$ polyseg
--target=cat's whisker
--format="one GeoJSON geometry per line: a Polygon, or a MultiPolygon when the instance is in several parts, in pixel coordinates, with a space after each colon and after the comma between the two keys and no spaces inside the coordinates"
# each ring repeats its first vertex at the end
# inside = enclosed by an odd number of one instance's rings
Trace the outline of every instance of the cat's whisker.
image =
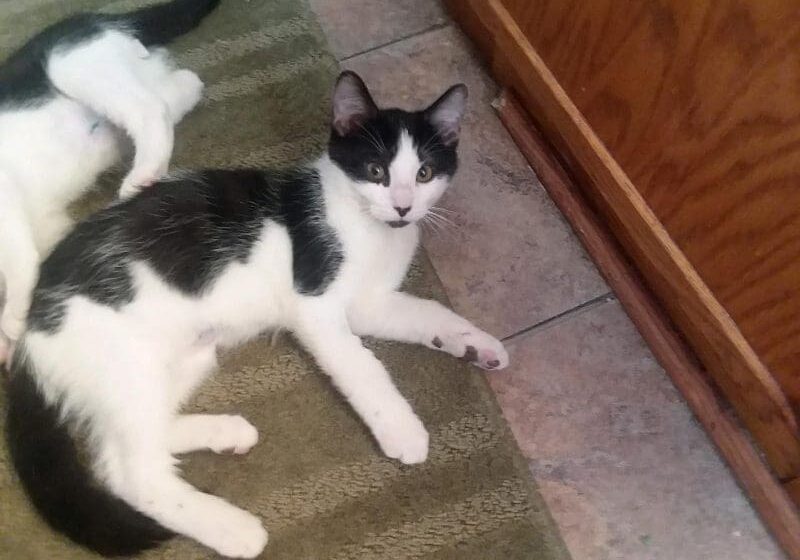
{"type": "Polygon", "coordinates": [[[447,218],[436,213],[437,212],[429,212],[425,217],[432,223],[437,224],[437,233],[445,234],[449,238],[456,238],[456,233],[460,226],[447,218]]]}
{"type": "Polygon", "coordinates": [[[420,226],[423,230],[427,230],[431,231],[432,235],[436,233],[436,231],[432,225],[428,220],[424,219],[423,219],[418,222],[420,226]]]}
{"type": "Polygon", "coordinates": [[[438,233],[442,235],[446,238],[452,240],[458,238],[458,232],[459,226],[452,224],[453,223],[438,222],[438,233]]]}
{"type": "Polygon", "coordinates": [[[433,218],[449,226],[455,228],[460,227],[448,217],[440,214],[432,209],[427,213],[433,218]]]}
{"type": "Polygon", "coordinates": [[[379,152],[386,152],[386,147],[383,141],[380,137],[376,137],[374,133],[368,129],[362,124],[359,124],[359,126],[364,133],[367,134],[362,136],[368,140],[375,149],[379,152]]]}
{"type": "Polygon", "coordinates": [[[441,220],[449,226],[457,230],[460,226],[455,222],[451,220],[445,216],[438,216],[441,220]]]}
{"type": "Polygon", "coordinates": [[[445,212],[451,214],[457,214],[457,212],[453,210],[443,207],[438,206],[434,206],[430,209],[439,212],[445,212]]]}
{"type": "Polygon", "coordinates": [[[441,226],[432,218],[430,214],[427,214],[419,223],[427,225],[434,234],[439,234],[441,231],[441,226]]]}
{"type": "Polygon", "coordinates": [[[437,234],[438,233],[442,233],[448,225],[445,222],[441,221],[439,217],[433,214],[429,214],[425,216],[427,220],[435,230],[437,234]]]}

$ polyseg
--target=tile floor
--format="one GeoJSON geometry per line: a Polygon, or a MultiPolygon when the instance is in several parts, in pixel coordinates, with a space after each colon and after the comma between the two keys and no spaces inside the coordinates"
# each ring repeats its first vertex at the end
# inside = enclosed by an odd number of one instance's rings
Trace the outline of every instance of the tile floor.
{"type": "Polygon", "coordinates": [[[441,232],[426,232],[424,243],[457,311],[508,341],[513,366],[489,379],[565,540],[575,560],[763,560],[783,558],[714,449],[559,214],[489,106],[498,91],[469,44],[436,0],[309,0],[343,66],[361,73],[379,101],[412,108],[431,101],[450,84],[463,80],[470,87],[470,108],[463,130],[461,171],[441,204],[452,211],[454,226],[441,232]]]}

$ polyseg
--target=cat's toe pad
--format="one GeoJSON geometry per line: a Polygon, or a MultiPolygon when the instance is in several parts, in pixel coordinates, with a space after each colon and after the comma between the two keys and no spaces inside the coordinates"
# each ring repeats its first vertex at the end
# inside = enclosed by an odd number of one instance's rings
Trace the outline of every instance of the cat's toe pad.
{"type": "Polygon", "coordinates": [[[474,330],[463,330],[446,335],[436,336],[431,342],[432,347],[440,349],[486,370],[497,370],[505,368],[509,362],[508,354],[501,342],[485,332],[476,329],[474,330]]]}

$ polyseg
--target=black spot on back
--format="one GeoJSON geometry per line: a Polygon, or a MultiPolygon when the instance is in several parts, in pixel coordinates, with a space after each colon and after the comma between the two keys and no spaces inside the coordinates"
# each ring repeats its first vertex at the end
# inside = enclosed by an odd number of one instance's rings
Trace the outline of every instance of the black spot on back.
{"type": "Polygon", "coordinates": [[[311,295],[320,295],[334,279],[343,261],[343,255],[341,245],[332,227],[327,223],[319,175],[315,171],[298,174],[285,174],[281,176],[273,176],[272,180],[281,194],[280,214],[275,218],[286,226],[292,241],[294,288],[300,293],[311,295]]]}
{"type": "MultiPolygon", "coordinates": [[[[53,251],[42,265],[29,316],[29,328],[54,332],[62,322],[66,302],[72,295],[83,295],[98,303],[118,309],[132,301],[135,294],[130,265],[137,261],[147,263],[165,282],[188,295],[201,295],[232,262],[246,263],[264,227],[272,223],[286,227],[292,243],[294,285],[299,294],[321,295],[334,279],[343,261],[341,243],[327,221],[319,178],[316,170],[298,169],[285,171],[238,170],[207,170],[179,179],[160,182],[131,199],[99,212],[80,223],[53,251]]],[[[288,263],[276,262],[274,266],[284,266],[288,263]]]]}

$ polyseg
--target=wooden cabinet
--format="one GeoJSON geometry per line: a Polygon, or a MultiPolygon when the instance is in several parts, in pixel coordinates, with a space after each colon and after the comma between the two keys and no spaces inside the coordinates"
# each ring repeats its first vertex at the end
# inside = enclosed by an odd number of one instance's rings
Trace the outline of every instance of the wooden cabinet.
{"type": "Polygon", "coordinates": [[[519,97],[528,112],[567,163],[584,194],[614,234],[707,369],[709,376],[735,409],[767,459],[771,475],[792,495],[800,499],[800,373],[800,4],[794,0],[591,0],[448,0],[452,13],[484,53],[498,81],[519,97]]]}

